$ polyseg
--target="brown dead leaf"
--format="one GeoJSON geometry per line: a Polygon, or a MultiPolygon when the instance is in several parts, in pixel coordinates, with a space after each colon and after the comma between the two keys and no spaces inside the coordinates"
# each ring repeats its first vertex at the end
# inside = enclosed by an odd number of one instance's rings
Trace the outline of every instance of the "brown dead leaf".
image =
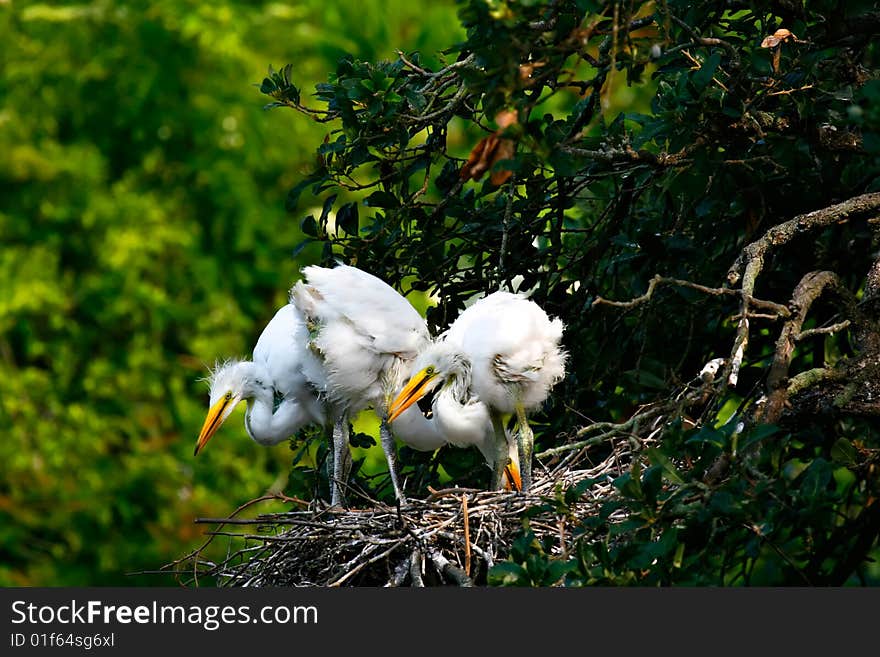
{"type": "Polygon", "coordinates": [[[764,38],[761,43],[761,47],[767,49],[773,49],[772,62],[772,67],[775,74],[779,72],[781,53],[781,44],[790,40],[797,42],[797,37],[787,29],[781,27],[772,34],[764,38]]]}
{"type": "Polygon", "coordinates": [[[510,126],[516,124],[518,121],[518,113],[514,110],[502,110],[496,114],[495,121],[499,128],[496,134],[510,126]]]}
{"type": "Polygon", "coordinates": [[[796,35],[784,28],[780,28],[774,32],[774,34],[766,37],[762,40],[761,47],[764,48],[777,48],[780,44],[789,40],[798,41],[796,35]]]}
{"type": "Polygon", "coordinates": [[[488,168],[491,155],[497,147],[498,138],[494,134],[487,137],[482,138],[472,150],[467,161],[463,166],[460,172],[460,176],[463,181],[468,179],[479,180],[488,168]]]}
{"type": "MultiPolygon", "coordinates": [[[[518,122],[517,113],[513,110],[502,110],[494,117],[498,128],[493,134],[481,139],[472,150],[467,161],[460,170],[460,178],[465,181],[469,179],[476,181],[480,180],[486,172],[491,170],[495,163],[501,160],[510,159],[515,155],[516,145],[513,140],[499,136],[505,129],[518,122]]],[[[490,177],[490,183],[495,186],[499,186],[511,178],[513,171],[501,169],[493,172],[490,177]]]]}
{"type": "Polygon", "coordinates": [[[519,71],[520,79],[526,87],[530,86],[534,83],[531,78],[536,69],[546,66],[546,62],[540,61],[530,62],[519,66],[519,71]]]}
{"type": "MultiPolygon", "coordinates": [[[[500,139],[494,156],[492,159],[492,166],[496,162],[503,160],[507,160],[512,159],[515,153],[515,143],[509,139],[500,139]]],[[[500,169],[492,172],[490,179],[491,184],[497,187],[506,182],[513,174],[512,170],[500,169]]]]}

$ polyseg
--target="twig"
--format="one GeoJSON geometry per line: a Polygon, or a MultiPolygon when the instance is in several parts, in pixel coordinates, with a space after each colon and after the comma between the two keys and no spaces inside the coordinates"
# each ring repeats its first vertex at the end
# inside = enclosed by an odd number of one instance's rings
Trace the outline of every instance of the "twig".
{"type": "Polygon", "coordinates": [[[400,562],[396,568],[392,576],[385,586],[388,587],[400,587],[405,580],[410,568],[410,559],[408,557],[400,562]]]}
{"type": "Polygon", "coordinates": [[[810,329],[800,332],[794,337],[795,341],[801,341],[805,339],[816,335],[831,334],[844,330],[852,324],[851,320],[845,320],[826,327],[810,329]]]}
{"type": "Polygon", "coordinates": [[[422,577],[423,559],[422,552],[418,549],[414,549],[411,554],[409,560],[409,572],[413,587],[421,588],[424,587],[424,582],[422,577]]]}
{"type": "MultiPolygon", "coordinates": [[[[280,493],[275,493],[256,498],[245,503],[240,506],[231,513],[229,517],[220,521],[220,528],[224,524],[232,522],[237,514],[254,505],[269,500],[278,500],[296,503],[301,505],[308,506],[306,502],[297,498],[289,497],[280,493]]],[[[196,568],[200,554],[204,550],[213,542],[215,535],[209,535],[209,537],[203,544],[187,555],[163,567],[163,570],[169,568],[175,568],[186,560],[193,560],[193,579],[198,586],[198,573],[196,568]]]]}
{"type": "Polygon", "coordinates": [[[399,547],[400,542],[395,542],[393,545],[383,552],[370,558],[369,560],[362,562],[344,575],[329,583],[328,586],[333,587],[341,585],[343,583],[366,566],[375,562],[385,557],[399,547]]]}
{"type": "Polygon", "coordinates": [[[693,41],[705,46],[718,46],[724,49],[729,56],[732,68],[736,69],[740,68],[740,57],[735,47],[730,43],[718,38],[712,38],[702,37],[689,25],[674,15],[669,14],[670,18],[687,32],[693,41]]]}
{"type": "Polygon", "coordinates": [[[420,67],[408,60],[404,54],[401,50],[396,50],[396,52],[401,61],[411,69],[417,72],[422,75],[430,75],[430,72],[420,67]]]}
{"type": "MultiPolygon", "coordinates": [[[[629,309],[646,302],[651,299],[657,287],[664,286],[675,286],[689,288],[709,295],[720,296],[724,295],[742,297],[743,291],[731,288],[712,288],[685,280],[663,277],[657,274],[650,280],[646,292],[640,296],[628,301],[611,301],[597,295],[591,306],[604,305],[629,309]]],[[[771,311],[777,316],[786,317],[790,316],[790,311],[786,306],[769,301],[751,298],[750,302],[755,307],[771,311]]]]}
{"type": "MultiPolygon", "coordinates": [[[[210,538],[223,535],[231,546],[224,560],[206,560],[194,552],[177,562],[192,569],[193,576],[180,584],[199,584],[210,575],[218,586],[350,586],[354,585],[421,586],[433,584],[423,573],[425,559],[429,559],[445,582],[467,586],[476,584],[475,577],[484,576],[498,560],[508,558],[513,541],[522,533],[522,514],[530,509],[540,509],[545,498],[588,478],[594,484],[570,510],[575,525],[598,512],[599,506],[616,493],[609,482],[629,469],[634,456],[628,439],[617,443],[603,462],[594,465],[585,453],[569,452],[558,460],[566,466],[539,470],[531,494],[456,488],[432,491],[428,500],[411,498],[408,505],[399,509],[371,500],[367,508],[320,510],[300,510],[266,514],[225,524],[226,519],[200,519],[218,521],[210,538]],[[236,540],[244,544],[234,550],[236,540]]],[[[532,514],[532,529],[541,540],[559,541],[558,514],[549,508],[532,514]]],[[[618,522],[627,518],[624,511],[614,512],[608,522],[618,522]]]]}
{"type": "Polygon", "coordinates": [[[687,389],[686,393],[664,404],[656,404],[636,412],[628,419],[622,423],[604,422],[597,422],[581,428],[575,433],[576,437],[592,434],[599,434],[581,441],[567,444],[545,450],[534,457],[541,459],[571,451],[585,449],[602,443],[617,435],[631,435],[635,430],[637,426],[653,419],[666,415],[679,413],[684,408],[692,404],[704,402],[713,389],[714,377],[707,377],[700,387],[687,389]]]}
{"type": "Polygon", "coordinates": [[[429,486],[428,490],[430,494],[426,499],[425,502],[433,502],[443,497],[452,496],[457,496],[463,493],[474,492],[479,492],[481,489],[471,488],[461,488],[457,487],[437,490],[429,486]]]}
{"type": "Polygon", "coordinates": [[[470,542],[469,517],[467,499],[467,495],[462,495],[462,509],[464,528],[465,560],[465,573],[469,578],[471,570],[471,551],[470,542]]]}
{"type": "Polygon", "coordinates": [[[473,581],[462,569],[452,563],[441,553],[435,549],[428,553],[441,575],[445,576],[461,587],[473,587],[473,581]]]}
{"type": "Polygon", "coordinates": [[[770,92],[766,95],[770,96],[789,95],[801,91],[812,89],[815,86],[812,84],[808,84],[796,89],[788,89],[770,92]]]}

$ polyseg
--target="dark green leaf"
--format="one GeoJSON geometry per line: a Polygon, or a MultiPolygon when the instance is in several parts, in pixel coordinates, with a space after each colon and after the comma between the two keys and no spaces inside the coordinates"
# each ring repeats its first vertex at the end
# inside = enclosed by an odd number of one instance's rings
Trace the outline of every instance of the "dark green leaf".
{"type": "Polygon", "coordinates": [[[336,223],[337,229],[340,229],[349,235],[357,235],[359,225],[358,206],[356,202],[350,202],[340,207],[336,215],[336,223]]]}
{"type": "Polygon", "coordinates": [[[300,229],[304,234],[314,238],[318,236],[318,225],[313,215],[308,215],[303,218],[300,224],[300,229]]]}
{"type": "Polygon", "coordinates": [[[360,448],[367,449],[377,444],[375,439],[371,436],[362,432],[350,433],[349,441],[352,446],[360,448]]]}
{"type": "Polygon", "coordinates": [[[292,212],[296,210],[301,193],[308,187],[321,180],[322,179],[310,176],[298,182],[288,193],[285,202],[285,208],[288,212],[292,212]]]}
{"type": "Polygon", "coordinates": [[[396,197],[392,194],[388,192],[379,190],[374,192],[364,199],[365,206],[380,208],[394,208],[399,207],[399,203],[396,197]]]}
{"type": "Polygon", "coordinates": [[[337,197],[336,193],[326,197],[323,203],[322,210],[320,217],[319,222],[322,226],[326,225],[327,220],[330,212],[335,201],[337,197]]]}
{"type": "Polygon", "coordinates": [[[493,565],[488,574],[488,583],[493,586],[528,586],[530,582],[528,575],[525,569],[518,564],[510,562],[500,562],[493,565]]]}
{"type": "Polygon", "coordinates": [[[700,91],[706,88],[711,81],[717,70],[721,60],[721,56],[719,52],[714,52],[705,60],[699,70],[694,73],[692,77],[695,87],[700,91]]]}
{"type": "Polygon", "coordinates": [[[758,425],[749,430],[745,436],[739,438],[739,449],[742,450],[746,449],[770,436],[777,434],[780,430],[778,426],[765,424],[763,425],[758,425]]]}
{"type": "Polygon", "coordinates": [[[856,463],[857,459],[857,453],[851,442],[844,438],[839,438],[834,444],[831,449],[831,457],[836,462],[851,465],[856,463]]]}

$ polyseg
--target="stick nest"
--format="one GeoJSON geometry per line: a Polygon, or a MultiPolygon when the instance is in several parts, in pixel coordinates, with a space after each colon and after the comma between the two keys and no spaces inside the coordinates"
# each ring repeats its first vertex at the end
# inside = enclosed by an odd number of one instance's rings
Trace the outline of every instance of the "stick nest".
{"type": "MultiPolygon", "coordinates": [[[[401,508],[370,500],[365,508],[310,508],[280,513],[262,514],[252,518],[199,519],[195,522],[213,526],[204,545],[159,571],[172,574],[185,586],[213,585],[229,587],[300,586],[409,586],[453,585],[466,586],[486,584],[488,571],[495,564],[510,557],[512,542],[523,533],[525,514],[528,510],[528,526],[550,555],[563,556],[574,540],[584,519],[597,513],[598,507],[616,493],[610,481],[629,470],[633,455],[628,439],[619,439],[607,458],[599,464],[587,462],[586,449],[570,452],[547,468],[536,462],[532,491],[528,494],[460,488],[432,490],[426,499],[410,499],[401,508]],[[567,488],[581,483],[585,490],[578,500],[562,509],[552,501],[559,500],[567,488]],[[219,536],[228,540],[225,556],[219,560],[208,559],[205,551],[219,536]]],[[[268,499],[294,500],[280,496],[265,496],[240,507],[268,499]]]]}

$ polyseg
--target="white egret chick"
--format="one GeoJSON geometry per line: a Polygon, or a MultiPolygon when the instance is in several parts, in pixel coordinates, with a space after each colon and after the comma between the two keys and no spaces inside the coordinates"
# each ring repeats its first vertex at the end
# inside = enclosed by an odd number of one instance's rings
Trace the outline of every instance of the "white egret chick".
{"type": "Polygon", "coordinates": [[[333,439],[334,478],[343,482],[344,473],[336,467],[350,457],[348,445],[348,419],[366,407],[372,407],[380,419],[380,439],[388,464],[394,494],[399,501],[406,502],[398,477],[395,445],[387,420],[390,401],[408,377],[413,359],[431,342],[426,322],[405,298],[381,279],[355,267],[340,264],[332,268],[309,266],[302,270],[305,278],[294,285],[290,295],[291,301],[306,318],[310,336],[309,345],[323,365],[322,394],[335,410],[333,439]]]}
{"type": "Polygon", "coordinates": [[[252,360],[228,360],[210,374],[209,410],[199,435],[194,454],[198,454],[226,420],[240,402],[246,401],[245,427],[248,434],[255,442],[265,446],[274,445],[288,438],[308,424],[324,425],[327,417],[327,407],[320,397],[314,383],[322,378],[320,362],[308,347],[308,333],[304,318],[293,305],[287,304],[278,310],[260,335],[254,348],[252,360]]]}
{"type": "MultiPolygon", "coordinates": [[[[460,448],[477,447],[491,471],[495,472],[497,459],[494,430],[488,407],[472,394],[467,384],[469,375],[466,364],[452,354],[447,361],[444,354],[437,360],[444,364],[437,366],[447,373],[434,378],[424,396],[419,399],[416,406],[410,406],[393,416],[394,434],[410,447],[420,451],[432,451],[448,444],[460,448]]],[[[509,434],[505,434],[508,447],[505,460],[507,465],[502,467],[503,477],[502,484],[505,489],[521,490],[521,479],[516,441],[509,434]]],[[[423,352],[412,367],[415,372],[424,368],[433,355],[430,349],[423,352]]]]}
{"type": "MultiPolygon", "coordinates": [[[[259,337],[251,360],[226,360],[210,374],[209,410],[198,438],[194,454],[198,454],[215,434],[240,402],[245,401],[247,406],[244,422],[247,433],[258,445],[271,446],[284,441],[309,424],[325,426],[332,420],[334,433],[333,473],[331,484],[331,504],[337,506],[343,503],[343,490],[351,464],[351,455],[347,443],[348,418],[344,406],[327,398],[328,383],[323,360],[310,346],[310,337],[305,318],[295,305],[287,304],[276,312],[259,337]]],[[[442,437],[438,436],[435,424],[427,420],[415,407],[401,417],[399,431],[403,440],[418,450],[433,450],[445,444],[442,437]]]]}
{"type": "Polygon", "coordinates": [[[522,295],[505,292],[495,292],[479,300],[464,311],[439,338],[424,349],[413,369],[414,373],[391,405],[391,422],[430,392],[436,395],[437,419],[446,418],[440,426],[442,431],[450,435],[476,425],[477,420],[470,417],[466,405],[458,410],[452,409],[470,394],[486,407],[494,430],[493,488],[502,488],[506,467],[511,461],[507,434],[504,427],[504,417],[515,413],[518,422],[517,445],[523,492],[528,492],[531,485],[531,471],[534,437],[526,416],[544,402],[553,386],[564,377],[567,355],[560,345],[564,326],[560,319],[550,319],[543,309],[522,295]]]}

